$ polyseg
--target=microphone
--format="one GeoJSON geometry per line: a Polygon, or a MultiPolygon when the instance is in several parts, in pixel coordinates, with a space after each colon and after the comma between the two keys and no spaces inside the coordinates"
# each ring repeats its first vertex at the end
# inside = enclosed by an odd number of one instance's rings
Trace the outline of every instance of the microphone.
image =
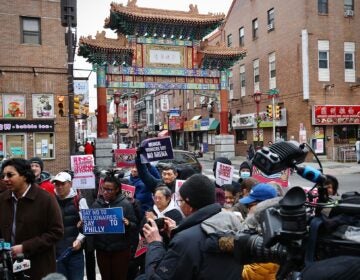
{"type": "Polygon", "coordinates": [[[322,185],[325,181],[326,180],[326,176],[322,174],[319,170],[313,167],[309,166],[301,167],[295,166],[297,173],[298,174],[305,179],[306,179],[314,183],[317,183],[322,185]]]}
{"type": "Polygon", "coordinates": [[[24,255],[22,254],[18,254],[16,259],[13,265],[13,273],[18,273],[25,270],[30,269],[31,265],[30,264],[30,260],[26,259],[24,259],[24,255]]]}

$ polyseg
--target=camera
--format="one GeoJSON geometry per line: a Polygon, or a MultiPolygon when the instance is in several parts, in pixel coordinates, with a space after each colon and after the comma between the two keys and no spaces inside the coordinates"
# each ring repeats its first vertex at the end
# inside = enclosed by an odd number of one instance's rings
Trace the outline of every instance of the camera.
{"type": "MultiPolygon", "coordinates": [[[[318,189],[319,199],[317,203],[310,202],[304,190],[300,187],[292,187],[279,202],[276,206],[269,207],[261,212],[260,219],[262,235],[257,232],[246,231],[235,233],[233,245],[233,253],[237,261],[242,265],[254,263],[271,262],[281,264],[276,279],[288,279],[287,277],[296,275],[304,268],[305,264],[338,256],[360,256],[360,244],[350,240],[344,240],[332,234],[339,224],[344,225],[352,223],[360,218],[360,194],[357,199],[357,203],[345,198],[344,194],[341,199],[335,203],[330,204],[332,208],[329,215],[326,217],[320,213],[324,208],[328,207],[331,202],[327,196],[320,199],[323,189],[324,175],[318,169],[296,166],[304,161],[308,151],[304,144],[300,144],[294,141],[274,143],[270,148],[263,148],[255,153],[253,164],[263,172],[270,175],[288,168],[294,168],[300,176],[313,182],[318,189]]],[[[311,147],[307,148],[312,151],[311,147]]]]}
{"type": "MultiPolygon", "coordinates": [[[[156,224],[159,230],[163,229],[165,226],[165,219],[163,218],[158,218],[153,221],[156,223],[156,224]]],[[[148,223],[151,227],[151,223],[149,222],[148,223]]]]}

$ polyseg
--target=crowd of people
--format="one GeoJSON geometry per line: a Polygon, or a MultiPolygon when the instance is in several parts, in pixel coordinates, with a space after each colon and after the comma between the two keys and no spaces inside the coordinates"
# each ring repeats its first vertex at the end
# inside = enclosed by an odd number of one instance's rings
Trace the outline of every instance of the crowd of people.
{"type": "MultiPolygon", "coordinates": [[[[221,185],[202,174],[197,174],[190,166],[178,171],[172,164],[164,166],[160,173],[152,164],[142,164],[138,153],[130,177],[126,183],[135,186],[134,198],[122,192],[123,179],[113,170],[107,171],[100,182],[101,172],[94,170],[97,180],[95,189],[75,190],[72,186],[73,174],[71,170],[64,170],[52,177],[48,172],[44,171],[44,163],[41,158],[35,157],[28,160],[16,158],[6,160],[1,167],[0,222],[0,237],[11,244],[11,253],[14,259],[21,253],[31,261],[31,268],[24,273],[32,279],[56,279],[51,277],[55,271],[70,280],[84,279],[84,270],[88,280],[96,279],[95,269],[96,261],[103,280],[129,279],[275,279],[279,266],[274,263],[257,263],[245,265],[238,263],[233,254],[222,248],[223,244],[213,237],[223,235],[231,226],[231,230],[251,230],[261,234],[259,212],[267,207],[276,205],[284,194],[283,188],[274,182],[261,183],[252,177],[252,160],[245,160],[239,167],[239,180],[221,185]],[[123,208],[124,233],[84,235],[81,209],[123,208]],[[177,180],[182,180],[182,186],[177,186],[177,180]],[[140,244],[144,250],[138,254],[140,244]]],[[[328,175],[324,185],[330,196],[338,194],[338,181],[334,176],[328,175]]],[[[217,164],[233,165],[230,159],[222,157],[214,161],[213,169],[215,178],[217,164]]],[[[94,153],[93,149],[85,148],[84,153],[94,153]]]]}

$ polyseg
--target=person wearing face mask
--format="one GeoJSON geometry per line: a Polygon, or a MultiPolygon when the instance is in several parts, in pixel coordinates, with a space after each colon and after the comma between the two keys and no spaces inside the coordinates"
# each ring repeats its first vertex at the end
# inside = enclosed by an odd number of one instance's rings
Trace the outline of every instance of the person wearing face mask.
{"type": "Polygon", "coordinates": [[[241,163],[239,169],[239,182],[240,184],[243,180],[252,176],[252,163],[249,161],[245,161],[241,163]]]}

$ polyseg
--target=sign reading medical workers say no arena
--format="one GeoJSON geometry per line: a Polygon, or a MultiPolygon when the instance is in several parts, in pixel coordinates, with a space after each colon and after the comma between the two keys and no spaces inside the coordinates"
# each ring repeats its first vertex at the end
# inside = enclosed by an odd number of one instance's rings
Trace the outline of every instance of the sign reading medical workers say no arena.
{"type": "Polygon", "coordinates": [[[110,208],[88,209],[82,209],[81,212],[83,222],[83,226],[84,234],[112,234],[125,233],[125,229],[123,221],[123,210],[121,206],[116,208],[110,208]]]}

